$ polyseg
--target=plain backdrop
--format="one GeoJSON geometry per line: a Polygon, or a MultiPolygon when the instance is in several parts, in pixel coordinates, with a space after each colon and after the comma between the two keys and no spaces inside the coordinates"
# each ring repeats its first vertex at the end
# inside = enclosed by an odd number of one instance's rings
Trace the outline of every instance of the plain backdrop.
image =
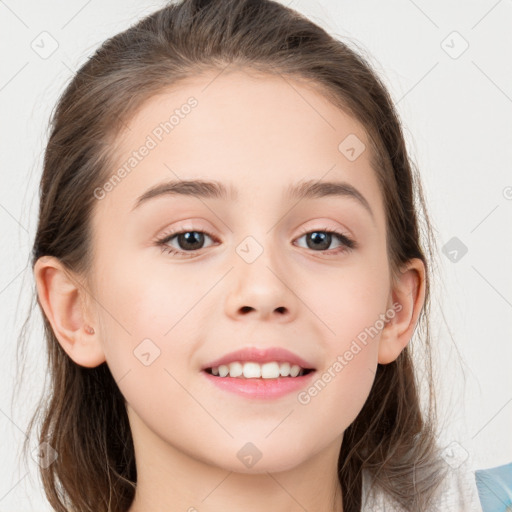
{"type": "MultiPolygon", "coordinates": [[[[450,443],[458,455],[469,453],[475,470],[512,462],[512,271],[512,30],[512,1],[457,1],[396,0],[386,1],[295,0],[283,2],[305,14],[329,32],[360,49],[388,86],[402,120],[410,153],[420,170],[438,245],[439,275],[434,285],[432,331],[437,360],[440,411],[443,422],[443,442],[450,443]]],[[[1,128],[0,253],[0,301],[2,342],[0,346],[0,444],[0,512],[47,510],[33,459],[25,467],[19,459],[27,421],[39,396],[45,371],[44,342],[38,310],[34,314],[20,396],[11,403],[17,370],[15,346],[34,289],[29,258],[37,221],[38,189],[49,116],[65,85],[76,70],[103,40],[130,26],[145,15],[163,6],[164,2],[136,0],[83,0],[42,2],[0,1],[1,66],[0,77],[1,128]]]]}

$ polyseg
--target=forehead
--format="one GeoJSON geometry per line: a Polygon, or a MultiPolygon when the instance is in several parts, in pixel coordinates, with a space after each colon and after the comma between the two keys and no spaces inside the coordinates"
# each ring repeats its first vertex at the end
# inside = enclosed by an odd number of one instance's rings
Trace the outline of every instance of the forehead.
{"type": "Polygon", "coordinates": [[[267,199],[284,195],[291,185],[303,180],[346,181],[362,192],[375,210],[382,208],[376,177],[370,163],[370,146],[364,127],[355,119],[328,101],[318,86],[282,75],[266,75],[240,69],[228,71],[209,71],[181,81],[147,100],[128,122],[128,128],[118,136],[115,151],[115,164],[111,176],[123,165],[127,171],[122,183],[107,195],[104,207],[115,200],[116,208],[128,212],[142,192],[150,186],[170,179],[210,179],[224,183],[236,192],[237,200],[251,201],[264,192],[267,199]],[[143,157],[133,155],[145,152],[143,157]]]}

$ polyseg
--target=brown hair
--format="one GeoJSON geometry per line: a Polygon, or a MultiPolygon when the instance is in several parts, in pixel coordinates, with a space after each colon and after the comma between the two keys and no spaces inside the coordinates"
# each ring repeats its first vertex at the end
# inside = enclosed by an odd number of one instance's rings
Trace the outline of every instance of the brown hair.
{"type": "MultiPolygon", "coordinates": [[[[443,478],[443,465],[436,442],[436,412],[429,328],[429,297],[434,241],[418,173],[408,156],[400,121],[386,88],[367,62],[358,53],[297,12],[271,0],[187,0],[171,3],[103,43],[70,81],[53,112],[40,187],[39,219],[32,254],[32,267],[40,256],[52,255],[78,275],[87,276],[91,262],[91,216],[96,200],[93,191],[107,180],[113,163],[115,142],[125,123],[154,94],[202,71],[235,66],[304,80],[319,88],[330,101],[362,123],[371,143],[372,163],[385,201],[388,256],[394,277],[410,258],[420,258],[426,266],[426,298],[415,333],[423,342],[410,343],[393,363],[378,366],[373,387],[360,413],[345,432],[338,463],[345,512],[361,510],[362,470],[368,470],[373,482],[407,510],[422,511],[443,478]],[[413,368],[412,349],[422,349],[428,400],[421,405],[419,380],[413,368]],[[423,232],[417,212],[420,207],[423,214],[423,232]],[[422,234],[429,254],[423,251],[422,234]]],[[[58,458],[40,473],[47,498],[55,511],[127,511],[133,499],[137,479],[133,444],[124,400],[105,362],[96,368],[84,368],[74,363],[61,348],[43,312],[50,385],[31,420],[29,433],[41,415],[39,442],[46,442],[58,452],[58,458]]]]}

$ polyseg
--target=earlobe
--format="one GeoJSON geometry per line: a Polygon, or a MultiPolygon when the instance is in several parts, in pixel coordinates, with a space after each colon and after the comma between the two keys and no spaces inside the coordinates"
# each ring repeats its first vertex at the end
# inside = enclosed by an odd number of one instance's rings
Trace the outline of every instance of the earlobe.
{"type": "Polygon", "coordinates": [[[85,296],[87,292],[76,276],[66,268],[56,257],[44,256],[37,260],[34,266],[34,274],[39,301],[57,339],[59,343],[72,360],[79,365],[86,367],[95,367],[104,362],[105,358],[98,335],[85,319],[93,312],[86,311],[87,300],[85,296]]]}
{"type": "Polygon", "coordinates": [[[425,300],[425,266],[422,260],[418,258],[414,258],[405,266],[393,287],[390,298],[389,311],[394,311],[394,315],[385,326],[382,331],[379,343],[378,362],[383,365],[393,362],[407,345],[412,337],[425,300]]]}

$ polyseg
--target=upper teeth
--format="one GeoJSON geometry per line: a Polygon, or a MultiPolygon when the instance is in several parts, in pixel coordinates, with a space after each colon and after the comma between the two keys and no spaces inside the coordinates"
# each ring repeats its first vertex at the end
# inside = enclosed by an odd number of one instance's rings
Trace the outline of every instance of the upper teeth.
{"type": "Polygon", "coordinates": [[[272,362],[261,364],[254,362],[246,362],[242,363],[237,361],[229,364],[211,368],[212,374],[217,376],[224,377],[228,376],[232,377],[259,378],[270,379],[277,378],[280,376],[285,377],[289,376],[294,377],[304,374],[304,370],[298,365],[292,365],[287,362],[282,363],[272,362]]]}

